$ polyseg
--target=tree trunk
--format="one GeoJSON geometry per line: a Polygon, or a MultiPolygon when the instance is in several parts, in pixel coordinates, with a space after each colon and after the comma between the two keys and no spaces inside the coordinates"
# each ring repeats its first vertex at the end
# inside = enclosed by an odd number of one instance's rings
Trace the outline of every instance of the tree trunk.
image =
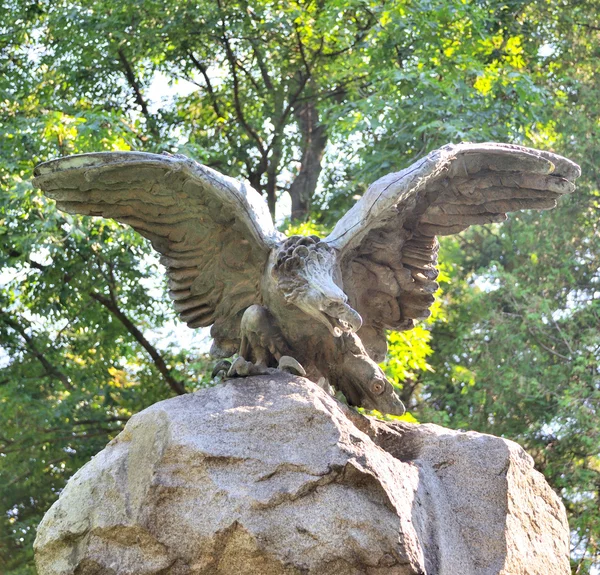
{"type": "Polygon", "coordinates": [[[302,154],[300,170],[290,187],[289,191],[292,202],[292,211],[291,215],[292,221],[307,221],[310,212],[311,202],[322,167],[322,160],[327,142],[327,135],[325,126],[319,124],[318,112],[314,102],[309,101],[296,108],[295,114],[302,136],[302,154]]]}
{"type": "Polygon", "coordinates": [[[269,164],[267,170],[267,178],[266,191],[268,207],[272,217],[275,221],[275,211],[277,196],[276,197],[277,185],[277,177],[282,155],[281,143],[280,138],[276,137],[273,143],[272,149],[272,153],[269,159],[269,164]]]}

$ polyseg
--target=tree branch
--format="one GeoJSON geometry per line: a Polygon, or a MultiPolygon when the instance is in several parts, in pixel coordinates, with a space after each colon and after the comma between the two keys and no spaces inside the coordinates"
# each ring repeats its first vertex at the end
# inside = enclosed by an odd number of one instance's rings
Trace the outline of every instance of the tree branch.
{"type": "MultiPolygon", "coordinates": [[[[324,40],[322,37],[319,48],[314,52],[311,63],[305,62],[305,66],[308,71],[307,74],[300,75],[298,86],[296,90],[289,99],[286,107],[283,111],[274,129],[275,136],[284,127],[287,120],[295,106],[301,101],[300,96],[305,89],[309,80],[312,78],[310,71],[319,57],[322,53],[324,45],[324,40]]],[[[267,153],[273,144],[273,141],[267,150],[267,153]]],[[[299,36],[297,40],[301,43],[299,36]]],[[[304,55],[302,52],[302,56],[304,59],[304,55]]]]}
{"type": "Polygon", "coordinates": [[[231,47],[225,26],[225,18],[221,1],[217,0],[218,7],[221,14],[221,36],[219,40],[222,44],[225,50],[225,54],[233,79],[234,101],[234,107],[236,114],[238,120],[248,135],[256,142],[262,157],[265,158],[268,152],[265,148],[262,138],[259,135],[246,120],[241,104],[239,82],[236,59],[231,47]]]}
{"type": "Polygon", "coordinates": [[[269,92],[273,91],[274,87],[263,59],[255,43],[255,41],[251,41],[252,49],[256,59],[262,77],[266,87],[269,92]]]}
{"type": "Polygon", "coordinates": [[[28,335],[23,327],[9,316],[6,312],[1,311],[0,314],[4,323],[17,332],[22,337],[25,342],[26,347],[30,352],[42,365],[47,375],[55,377],[61,381],[67,390],[73,390],[73,387],[67,375],[54,366],[36,346],[32,337],[28,335]]]}
{"type": "Polygon", "coordinates": [[[188,56],[196,68],[199,70],[203,77],[205,82],[207,91],[208,91],[212,106],[217,116],[218,117],[222,117],[220,107],[215,93],[211,82],[207,72],[207,67],[201,62],[197,59],[193,52],[189,51],[188,56]]]}
{"type": "MultiPolygon", "coordinates": [[[[27,257],[24,261],[31,267],[37,269],[41,271],[46,271],[47,266],[39,263],[27,257]]],[[[12,249],[7,252],[7,256],[14,258],[19,258],[23,257],[23,254],[16,250],[12,249]]]]}
{"type": "Polygon", "coordinates": [[[307,75],[303,75],[300,79],[298,88],[290,98],[277,123],[274,128],[274,133],[275,135],[271,143],[267,149],[267,154],[276,142],[276,138],[282,128],[283,128],[293,109],[299,100],[299,96],[305,88],[310,77],[307,75]]]}
{"type": "Polygon", "coordinates": [[[117,52],[121,63],[124,69],[125,75],[130,86],[134,92],[136,102],[140,107],[143,114],[147,121],[149,130],[156,139],[160,139],[160,134],[157,127],[155,118],[150,113],[139,83],[137,80],[131,65],[125,55],[125,53],[122,47],[120,47],[117,52]]]}
{"type": "Polygon", "coordinates": [[[174,378],[167,366],[163,358],[156,348],[147,340],[143,334],[134,324],[122,311],[113,300],[95,292],[90,292],[89,295],[103,306],[122,323],[127,330],[134,338],[149,354],[158,370],[174,392],[181,395],[186,393],[183,383],[174,378]]]}
{"type": "MultiPolygon", "coordinates": [[[[110,311],[124,326],[127,330],[150,355],[157,368],[171,388],[178,394],[186,394],[183,383],[175,379],[170,372],[158,350],[148,341],[142,333],[120,309],[112,287],[117,285],[112,263],[105,260],[97,253],[97,258],[108,266],[108,278],[104,272],[101,265],[98,265],[100,272],[105,278],[111,295],[110,299],[93,291],[89,292],[90,296],[110,311]]],[[[74,389],[67,376],[50,363],[47,359],[37,348],[32,339],[19,324],[12,319],[6,312],[0,311],[0,316],[6,324],[19,333],[26,343],[26,347],[42,364],[47,374],[56,377],[70,390],[74,389]]],[[[27,263],[37,269],[44,271],[46,267],[27,258],[27,263]]],[[[8,254],[12,257],[22,257],[21,253],[14,250],[8,254]]]]}
{"type": "Polygon", "coordinates": [[[302,40],[299,33],[298,28],[295,24],[294,29],[301,58],[307,74],[307,76],[311,76],[311,69],[307,61],[302,40]]]}
{"type": "Polygon", "coordinates": [[[305,104],[297,106],[294,111],[301,136],[302,157],[299,171],[290,186],[289,193],[292,200],[292,208],[291,215],[292,221],[305,221],[308,217],[312,200],[322,168],[322,160],[328,140],[326,127],[319,122],[318,111],[313,101],[308,100],[305,104]]]}
{"type": "MultiPolygon", "coordinates": [[[[264,83],[267,91],[272,92],[274,91],[274,86],[265,64],[264,59],[259,49],[258,45],[262,40],[258,37],[246,37],[242,39],[248,40],[250,44],[264,83]]],[[[256,21],[253,17],[253,11],[249,7],[247,2],[243,2],[243,9],[242,13],[250,20],[256,21]]]]}
{"type": "Polygon", "coordinates": [[[62,441],[70,441],[80,439],[86,439],[92,437],[118,432],[118,429],[94,428],[96,431],[93,433],[89,430],[78,434],[74,433],[68,435],[57,437],[49,438],[39,442],[20,446],[14,449],[6,449],[1,452],[7,454],[18,452],[20,453],[25,450],[51,442],[56,443],[62,441]]]}
{"type": "Polygon", "coordinates": [[[585,23],[579,22],[578,22],[573,23],[577,26],[588,28],[588,29],[596,31],[600,31],[600,27],[585,23]]]}
{"type": "Polygon", "coordinates": [[[234,95],[234,106],[237,118],[240,123],[249,136],[257,143],[259,150],[262,156],[266,156],[266,153],[262,139],[259,135],[246,120],[241,104],[240,97],[239,79],[237,72],[237,64],[233,53],[230,46],[228,38],[224,35],[222,39],[224,43],[226,56],[232,74],[234,95]]]}
{"type": "Polygon", "coordinates": [[[571,362],[571,358],[568,357],[554,350],[542,343],[538,337],[534,333],[530,328],[527,328],[527,331],[536,343],[544,349],[553,355],[558,357],[566,361],[571,362]]]}
{"type": "MultiPolygon", "coordinates": [[[[127,422],[131,417],[122,417],[116,416],[103,419],[92,419],[72,421],[70,423],[72,427],[84,425],[92,425],[99,424],[114,423],[118,422],[120,423],[127,422]]],[[[43,429],[37,432],[40,433],[52,433],[58,431],[64,431],[66,427],[56,427],[54,428],[43,429]]]]}
{"type": "MultiPolygon", "coordinates": [[[[203,77],[209,97],[211,105],[216,114],[219,118],[223,117],[221,113],[221,108],[218,101],[217,95],[212,85],[207,68],[190,50],[188,56],[195,67],[199,70],[203,77]]],[[[256,170],[253,170],[250,158],[240,159],[245,162],[248,173],[248,177],[252,186],[260,192],[262,188],[260,182],[262,175],[266,170],[266,154],[263,154],[256,170]]],[[[232,149],[236,149],[237,145],[228,130],[224,128],[223,132],[232,149]]]]}
{"type": "MultiPolygon", "coordinates": [[[[96,420],[92,419],[76,421],[70,422],[72,427],[84,425],[91,425],[112,423],[116,422],[123,423],[127,422],[131,418],[127,417],[111,417],[106,419],[100,419],[96,420]]],[[[6,437],[0,436],[0,440],[3,444],[0,447],[4,453],[11,451],[6,451],[6,447],[10,446],[12,447],[26,443],[31,438],[30,436],[22,437],[19,439],[10,439],[6,437]]],[[[51,434],[49,433],[63,432],[67,430],[67,426],[44,429],[39,429],[33,430],[34,435],[51,434]]],[[[107,428],[97,427],[95,428],[110,431],[116,431],[117,429],[111,430],[107,428]]],[[[54,439],[48,439],[44,441],[53,441],[54,439]]],[[[73,436],[77,435],[73,431],[73,436]]],[[[84,431],[80,433],[88,433],[84,431]]]]}
{"type": "MultiPolygon", "coordinates": [[[[347,86],[362,79],[368,78],[369,74],[362,74],[348,79],[338,84],[335,89],[329,91],[308,96],[306,97],[298,98],[296,103],[301,103],[307,100],[313,100],[315,103],[330,98],[343,95],[347,86]]],[[[368,88],[373,82],[368,82],[361,85],[361,88],[368,88]]]]}
{"type": "Polygon", "coordinates": [[[264,91],[254,78],[251,73],[243,64],[239,59],[236,59],[236,63],[237,65],[240,69],[246,76],[254,87],[256,89],[257,93],[263,93],[264,91]]]}

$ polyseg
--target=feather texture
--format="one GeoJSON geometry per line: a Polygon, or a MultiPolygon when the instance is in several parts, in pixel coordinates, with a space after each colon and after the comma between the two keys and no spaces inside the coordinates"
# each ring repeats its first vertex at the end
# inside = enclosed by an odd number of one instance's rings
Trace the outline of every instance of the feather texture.
{"type": "Polygon", "coordinates": [[[555,207],[558,197],[575,191],[574,181],[580,174],[579,166],[558,155],[518,146],[488,143],[449,145],[433,152],[401,172],[389,174],[372,184],[365,194],[339,222],[325,241],[338,252],[344,287],[351,304],[363,317],[365,323],[358,333],[374,361],[382,361],[386,352],[385,330],[407,330],[414,326],[414,320],[428,318],[436,289],[438,236],[459,233],[472,225],[500,222],[506,219],[507,212],[524,209],[549,209],[555,207]]]}
{"type": "Polygon", "coordinates": [[[283,237],[274,228],[264,201],[256,191],[241,182],[222,175],[185,157],[134,152],[86,154],[47,162],[36,168],[34,184],[57,202],[58,207],[66,212],[111,218],[131,226],[151,242],[167,272],[171,297],[181,319],[193,328],[214,325],[210,333],[215,339],[217,355],[226,356],[236,352],[239,344],[239,323],[244,310],[254,303],[261,303],[260,281],[270,251],[283,237]]]}

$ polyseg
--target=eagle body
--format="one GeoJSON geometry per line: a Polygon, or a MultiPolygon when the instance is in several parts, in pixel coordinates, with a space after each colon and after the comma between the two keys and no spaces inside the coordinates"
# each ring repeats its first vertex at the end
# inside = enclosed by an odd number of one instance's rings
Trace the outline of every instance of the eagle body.
{"type": "Polygon", "coordinates": [[[452,144],[434,151],[407,168],[376,180],[326,237],[286,237],[275,229],[263,197],[246,183],[227,177],[184,156],[128,152],[86,154],[53,160],[37,166],[34,183],[65,212],[112,218],[130,226],[149,240],[160,256],[168,277],[169,295],[181,319],[191,328],[210,326],[214,342],[211,353],[220,359],[238,355],[232,366],[231,376],[271,369],[293,357],[314,381],[324,378],[346,397],[348,404],[400,415],[405,408],[378,364],[386,357],[386,330],[410,330],[416,321],[427,317],[436,291],[438,237],[458,233],[472,225],[502,222],[512,210],[553,208],[560,197],[573,192],[581,169],[570,160],[549,152],[505,144],[452,144]]]}
{"type": "Polygon", "coordinates": [[[281,332],[285,341],[285,347],[282,351],[298,360],[314,382],[323,377],[336,389],[342,391],[350,405],[360,406],[398,415],[403,414],[405,409],[383,371],[369,356],[356,332],[360,330],[362,319],[349,304],[344,289],[338,254],[317,236],[291,236],[279,244],[272,252],[264,271],[262,286],[263,302],[274,324],[281,332]]]}

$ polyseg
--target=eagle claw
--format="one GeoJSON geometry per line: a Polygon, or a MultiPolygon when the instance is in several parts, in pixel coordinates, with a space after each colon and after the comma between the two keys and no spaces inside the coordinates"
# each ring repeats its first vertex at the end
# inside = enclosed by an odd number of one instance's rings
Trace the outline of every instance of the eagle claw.
{"type": "Polygon", "coordinates": [[[215,366],[211,374],[211,378],[214,379],[219,373],[224,372],[226,375],[227,373],[231,367],[231,362],[227,360],[220,360],[215,366]]]}
{"type": "Polygon", "coordinates": [[[282,355],[279,360],[278,365],[278,369],[285,372],[295,375],[304,377],[306,376],[306,372],[302,365],[295,359],[292,356],[282,355]]]}
{"type": "Polygon", "coordinates": [[[264,375],[268,373],[268,369],[266,366],[259,364],[255,364],[246,360],[240,356],[232,364],[227,373],[227,378],[240,377],[244,377],[256,375],[264,375]]]}

